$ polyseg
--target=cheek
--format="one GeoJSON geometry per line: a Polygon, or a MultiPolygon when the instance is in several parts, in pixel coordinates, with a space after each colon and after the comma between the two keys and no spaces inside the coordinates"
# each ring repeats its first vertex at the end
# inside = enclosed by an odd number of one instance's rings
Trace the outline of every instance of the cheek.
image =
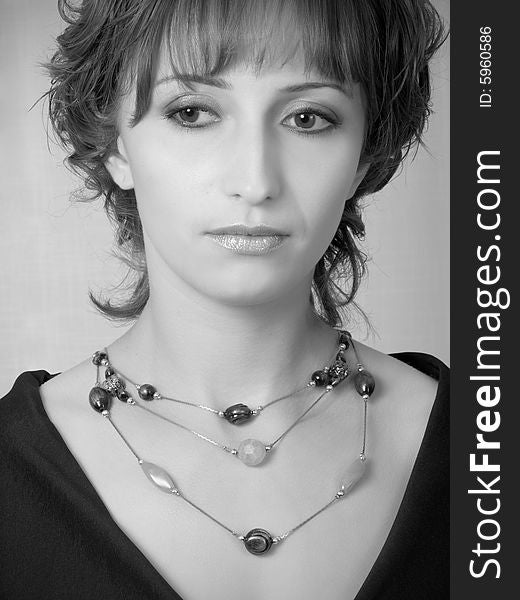
{"type": "Polygon", "coordinates": [[[174,230],[179,236],[187,236],[191,230],[198,231],[198,222],[202,219],[207,195],[207,183],[201,172],[200,165],[193,161],[177,148],[172,148],[171,144],[161,143],[159,136],[154,143],[140,144],[139,137],[132,141],[129,152],[135,191],[140,215],[145,228],[149,225],[150,232],[157,236],[164,236],[167,240],[174,230]]]}
{"type": "Polygon", "coordinates": [[[292,178],[292,184],[301,214],[305,237],[312,240],[321,256],[332,240],[340,222],[345,203],[350,194],[351,188],[356,175],[359,157],[359,149],[339,145],[333,150],[316,155],[312,159],[299,162],[292,178]]]}

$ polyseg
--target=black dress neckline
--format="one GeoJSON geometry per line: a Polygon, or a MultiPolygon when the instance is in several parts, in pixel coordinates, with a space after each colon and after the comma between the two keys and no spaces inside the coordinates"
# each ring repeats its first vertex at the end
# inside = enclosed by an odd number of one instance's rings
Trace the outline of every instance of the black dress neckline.
{"type": "MultiPolygon", "coordinates": [[[[425,496],[425,489],[433,482],[446,482],[449,465],[449,431],[448,412],[449,370],[441,361],[430,355],[421,353],[407,352],[390,355],[439,381],[438,388],[418,453],[404,494],[388,536],[368,575],[354,599],[358,600],[391,599],[398,596],[388,595],[388,580],[397,582],[403,559],[416,553],[417,535],[420,535],[424,521],[431,517],[431,510],[439,510],[436,498],[425,496]]],[[[142,578],[150,582],[154,600],[183,600],[114,520],[92,484],[84,472],[45,410],[39,389],[41,385],[59,373],[51,374],[43,370],[24,372],[16,381],[11,394],[16,392],[17,385],[25,387],[25,398],[30,397],[32,401],[28,409],[34,411],[39,421],[53,440],[53,450],[59,454],[63,468],[70,480],[69,492],[71,501],[81,503],[84,514],[95,517],[97,526],[102,526],[103,535],[117,547],[131,566],[129,576],[142,578]]],[[[426,556],[424,560],[437,561],[446,567],[447,556],[426,556]]],[[[403,591],[402,597],[406,598],[404,586],[414,586],[409,574],[400,587],[403,591]]],[[[431,598],[441,598],[445,596],[432,594],[431,598]]],[[[417,562],[417,555],[412,558],[417,562]]]]}

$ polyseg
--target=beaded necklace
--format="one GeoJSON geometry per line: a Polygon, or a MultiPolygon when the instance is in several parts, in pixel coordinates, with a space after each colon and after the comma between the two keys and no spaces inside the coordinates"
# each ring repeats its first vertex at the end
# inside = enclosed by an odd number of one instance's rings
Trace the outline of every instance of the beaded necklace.
{"type": "MultiPolygon", "coordinates": [[[[366,469],[367,402],[375,388],[374,378],[362,365],[349,332],[341,331],[340,336],[340,347],[337,356],[341,355],[331,366],[315,372],[311,378],[315,385],[326,388],[304,413],[275,442],[283,438],[319,401],[327,393],[331,391],[349,375],[343,353],[351,345],[357,361],[357,372],[354,378],[354,384],[357,392],[363,400],[363,426],[362,447],[358,458],[349,464],[342,477],[337,491],[331,499],[304,520],[282,534],[274,536],[264,528],[254,528],[245,534],[240,534],[223,523],[211,514],[190,500],[178,487],[168,472],[161,467],[142,458],[128,441],[113,420],[110,411],[112,399],[117,398],[131,405],[138,405],[125,390],[124,380],[119,377],[110,365],[107,352],[95,352],[92,359],[97,368],[97,380],[89,395],[90,406],[107,420],[137,461],[149,481],[161,491],[182,499],[193,508],[211,520],[243,543],[248,552],[254,555],[262,555],[269,551],[271,547],[280,543],[346,495],[362,478],[366,469]],[[104,381],[99,380],[99,371],[101,366],[105,366],[108,372],[104,381]],[[116,383],[117,378],[121,383],[116,383]]],[[[213,444],[217,443],[178,423],[168,420],[171,423],[199,436],[213,444]]],[[[268,404],[290,397],[293,393],[275,400],[268,404]]],[[[254,465],[243,460],[244,464],[254,465]]]]}

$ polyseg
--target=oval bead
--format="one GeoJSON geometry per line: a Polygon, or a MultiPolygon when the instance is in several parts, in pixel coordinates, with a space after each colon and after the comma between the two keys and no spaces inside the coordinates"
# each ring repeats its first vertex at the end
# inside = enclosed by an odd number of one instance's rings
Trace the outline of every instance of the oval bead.
{"type": "Polygon", "coordinates": [[[343,330],[340,334],[339,344],[343,344],[347,347],[344,349],[348,349],[350,345],[350,341],[351,339],[350,334],[349,334],[343,330]]]}
{"type": "Polygon", "coordinates": [[[141,385],[138,392],[140,397],[144,400],[149,401],[153,400],[153,397],[156,392],[156,388],[153,385],[149,384],[145,384],[141,385]]]}
{"type": "Polygon", "coordinates": [[[241,403],[230,406],[224,412],[224,417],[229,423],[237,425],[242,423],[250,419],[252,415],[251,409],[246,405],[241,403]]]}
{"type": "Polygon", "coordinates": [[[265,444],[255,439],[245,439],[239,446],[237,456],[242,462],[248,466],[256,466],[262,463],[266,456],[267,452],[265,444]]]}
{"type": "Polygon", "coordinates": [[[341,489],[344,493],[348,493],[363,477],[366,471],[366,460],[357,459],[351,463],[344,472],[341,481],[341,489]]]}
{"type": "Polygon", "coordinates": [[[162,468],[152,463],[142,461],[140,464],[143,471],[147,477],[157,488],[166,493],[175,493],[178,491],[170,475],[162,468]]]}
{"type": "Polygon", "coordinates": [[[128,401],[130,398],[130,396],[126,390],[122,389],[124,390],[118,390],[116,394],[118,399],[123,402],[128,402],[128,401]]]}
{"type": "Polygon", "coordinates": [[[248,532],[243,541],[246,548],[249,552],[255,555],[260,555],[269,551],[273,544],[273,538],[267,531],[259,528],[255,528],[248,532]]]}
{"type": "Polygon", "coordinates": [[[109,409],[111,401],[111,397],[110,393],[106,390],[98,386],[94,386],[90,391],[89,396],[89,402],[92,408],[101,414],[104,411],[109,409]]]}
{"type": "Polygon", "coordinates": [[[355,387],[357,391],[363,398],[367,398],[371,396],[375,388],[375,382],[374,378],[371,373],[365,370],[357,372],[354,379],[355,387]]]}
{"type": "Polygon", "coordinates": [[[314,372],[311,376],[311,381],[313,381],[317,387],[322,387],[330,384],[331,378],[328,373],[323,370],[319,370],[314,372]]]}

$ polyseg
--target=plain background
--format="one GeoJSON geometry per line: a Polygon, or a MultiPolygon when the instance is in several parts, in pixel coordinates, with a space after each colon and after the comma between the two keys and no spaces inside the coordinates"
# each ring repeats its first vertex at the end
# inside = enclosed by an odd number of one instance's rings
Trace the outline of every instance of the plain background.
{"type": "MultiPolygon", "coordinates": [[[[24,370],[45,369],[51,372],[64,371],[121,335],[126,328],[106,321],[89,303],[87,292],[104,290],[117,283],[125,272],[111,255],[113,236],[99,202],[88,204],[71,203],[70,194],[81,184],[61,165],[65,154],[46,139],[45,105],[30,106],[47,90],[47,78],[38,64],[51,56],[55,36],[62,28],[54,0],[0,0],[0,211],[0,242],[2,255],[0,285],[0,397],[9,390],[16,376],[24,370]]],[[[449,50],[445,44],[433,65],[433,113],[425,140],[427,148],[420,148],[416,156],[384,190],[368,200],[365,215],[367,234],[364,247],[370,256],[369,273],[357,300],[371,321],[371,330],[359,320],[348,325],[355,337],[385,352],[418,351],[434,354],[449,364],[449,50]]],[[[433,2],[448,21],[449,0],[438,0],[433,2]]]]}

